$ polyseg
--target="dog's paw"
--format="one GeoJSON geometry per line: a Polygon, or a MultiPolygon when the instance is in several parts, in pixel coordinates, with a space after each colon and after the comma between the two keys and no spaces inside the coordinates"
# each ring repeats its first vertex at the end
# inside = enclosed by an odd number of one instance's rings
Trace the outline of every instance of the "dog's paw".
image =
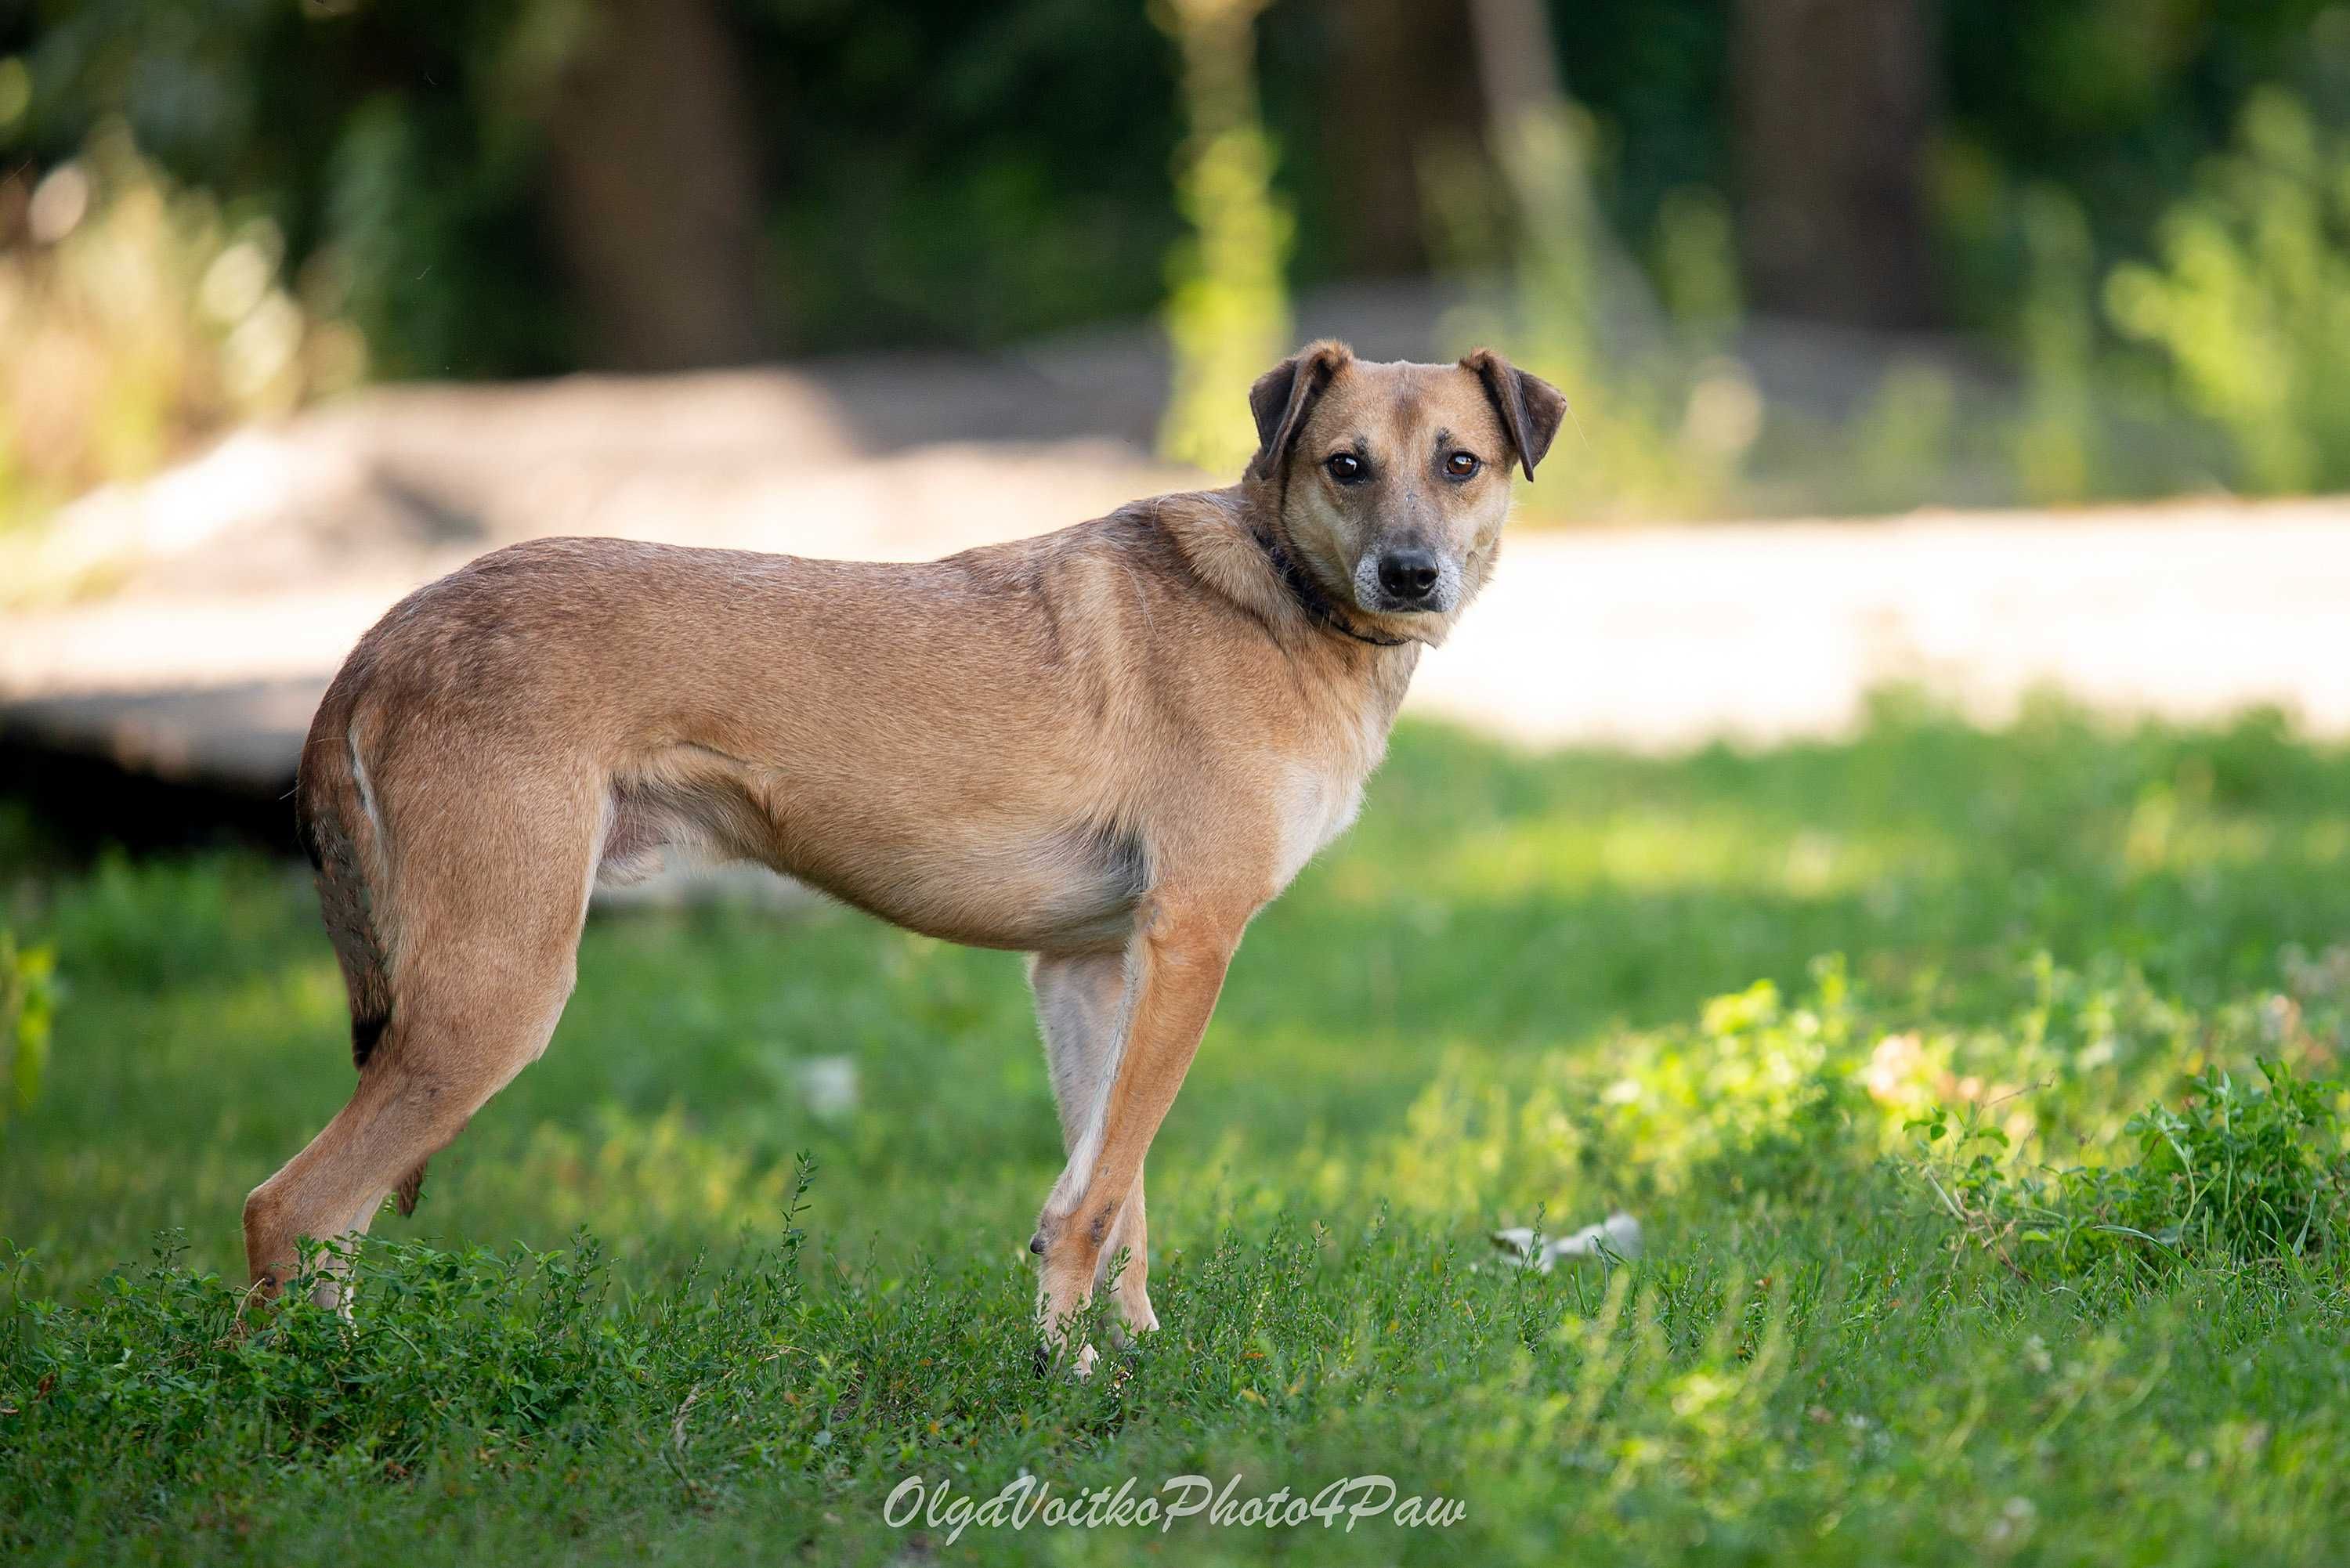
{"type": "Polygon", "coordinates": [[[1115,1297],[1117,1309],[1108,1321],[1107,1327],[1114,1345],[1120,1349],[1131,1349],[1142,1336],[1158,1331],[1160,1324],[1146,1294],[1130,1294],[1122,1291],[1115,1297]]]}
{"type": "Polygon", "coordinates": [[[1098,1351],[1089,1343],[1078,1345],[1074,1355],[1066,1354],[1066,1345],[1059,1350],[1050,1344],[1039,1343],[1033,1350],[1034,1369],[1040,1378],[1050,1376],[1057,1365],[1066,1366],[1070,1376],[1080,1381],[1089,1379],[1099,1361],[1098,1351]]]}

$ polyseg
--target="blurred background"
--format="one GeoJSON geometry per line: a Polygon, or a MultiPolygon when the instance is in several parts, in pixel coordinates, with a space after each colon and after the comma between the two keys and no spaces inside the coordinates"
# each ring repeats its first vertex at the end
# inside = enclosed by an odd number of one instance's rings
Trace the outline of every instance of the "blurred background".
{"type": "Polygon", "coordinates": [[[1244,437],[1232,389],[1305,331],[1331,326],[1431,353],[1492,336],[1578,394],[1586,445],[1535,497],[1545,520],[1726,516],[2328,488],[2350,472],[2345,124],[2350,9],[2311,0],[1198,0],[848,4],[844,0],[502,0],[420,7],[348,0],[19,0],[0,19],[2,515],[24,529],[92,486],[150,473],[230,429],[377,384],[700,369],[890,353],[1085,357],[1119,395],[1099,428],[1221,472],[1244,437]]]}
{"type": "Polygon", "coordinates": [[[2199,717],[2278,701],[2321,729],[2350,723],[2350,539],[2324,493],[2350,481],[2350,7],[2311,0],[1014,0],[984,5],[830,0],[513,0],[416,7],[350,0],[43,0],[0,13],[0,711],[15,774],[70,802],[125,771],[272,801],[318,689],[359,630],[405,589],[501,543],[547,533],[612,534],[847,556],[918,557],[1082,520],[1139,493],[1229,479],[1253,446],[1245,385],[1304,337],[1335,334],[1370,356],[1441,358],[1492,342],[1568,390],[1575,424],[1523,502],[1522,547],[1457,647],[1429,662],[1417,701],[1523,739],[1666,745],[1848,729],[1872,686],[1920,681],[1991,716],[2046,683],[2103,706],[2199,717]]]}
{"type": "MultiPolygon", "coordinates": [[[[885,1466],[1081,1473],[1428,1474],[1478,1501],[1462,1561],[1695,1560],[1845,1561],[1858,1540],[1886,1561],[2303,1561],[2324,1551],[2350,1470],[2341,1282],[2350,1223],[2350,3],[2218,0],[0,0],[0,1294],[1,1417],[1,1544],[39,1513],[262,1559],[515,1560],[736,1519],[756,1560],[849,1521],[875,1562],[885,1466]],[[884,929],[782,887],[650,889],[658,908],[598,908],[556,1044],[442,1155],[400,1244],[549,1248],[592,1226],[634,1292],[795,1222],[794,1154],[820,1163],[806,1361],[634,1363],[594,1469],[460,1429],[352,1515],[401,1385],[286,1369],[282,1409],[188,1369],[231,1361],[241,1201],[350,1091],[347,1012],[286,796],[317,695],[360,632],[411,587],[515,539],[579,534],[908,559],[1068,525],[1152,493],[1232,480],[1253,443],[1245,388],[1299,341],[1327,334],[1372,357],[1443,359],[1489,343],[1565,389],[1575,416],[1529,486],[1493,585],[1419,672],[1362,821],[1258,921],[1149,1168],[1160,1311],[1212,1355],[1142,1360],[1138,1417],[1032,1414],[1027,1234],[1063,1156],[1018,962],[884,929]],[[1643,1307],[1623,1397],[1556,1415],[1607,1338],[1546,1341],[1482,1261],[1490,1227],[1596,1223],[1621,1207],[1645,1227],[1667,1314],[1643,1307]],[[2262,1219],[2216,1230],[2193,1179],[2260,1140],[2262,1219]],[[1746,1361],[1773,1277],[1811,1303],[1773,1385],[1746,1361]],[[154,1246],[163,1261],[78,1319],[60,1302],[154,1246]],[[2125,1240],[2231,1261],[2170,1276],[2125,1240]],[[1327,1354],[1267,1303],[1351,1333],[1327,1354]],[[1311,1277],[1348,1249],[1408,1268],[1311,1277]],[[131,1299],[198,1303],[126,1329],[131,1299]]],[[[480,1364],[420,1359],[433,1417],[480,1364]]]]}
{"type": "Polygon", "coordinates": [[[502,542],[556,532],[617,534],[850,556],[920,556],[1077,521],[1139,493],[1229,478],[1251,448],[1245,384],[1303,337],[1336,334],[1368,355],[1439,358],[1493,342],[1570,392],[1576,425],[1524,500],[1526,549],[1458,654],[1431,662],[1420,701],[1534,738],[1671,742],[1848,724],[1870,684],[1924,679],[1992,710],[2048,681],[2104,702],[2205,713],[2280,700],[2323,726],[2350,719],[2350,673],[2333,629],[2350,575],[2332,510],[2239,504],[2342,486],[2350,464],[2350,7],[2308,0],[1014,0],[985,5],[831,0],[506,0],[418,7],[348,0],[19,0],[0,23],[0,711],[11,735],[249,794],[281,778],[316,691],[359,631],[401,591],[502,542]],[[1900,527],[1669,529],[1654,524],[1904,514],[1900,527]],[[2048,508],[2189,499],[2054,535],[2048,508]]]}

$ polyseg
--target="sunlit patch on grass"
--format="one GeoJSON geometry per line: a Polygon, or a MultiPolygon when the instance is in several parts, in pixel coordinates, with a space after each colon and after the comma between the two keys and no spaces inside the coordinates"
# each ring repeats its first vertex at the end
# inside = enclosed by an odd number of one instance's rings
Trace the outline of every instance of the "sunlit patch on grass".
{"type": "MultiPolygon", "coordinates": [[[[2013,1007],[2002,1021],[1973,1029],[1939,1026],[1856,987],[1842,959],[1818,961],[1810,987],[1791,1000],[1768,981],[1708,1001],[1690,1023],[1612,1033],[1585,1044],[1500,1060],[1458,1045],[1446,1051],[1393,1131],[1355,1158],[1316,1144],[1299,1154],[1298,1171],[1322,1195],[1378,1192],[1406,1212],[1524,1222],[1540,1214],[1554,1227],[1619,1201],[1679,1208],[1789,1199],[1853,1176],[1903,1147],[1922,1119],[1952,1113],[1996,1134],[2015,1158],[2101,1163],[2152,1102],[2184,1093],[2217,1063],[2248,1072],[2258,1060],[2323,1067],[2336,1059],[2343,1017],[2330,1006],[2316,1022],[2285,992],[2262,992],[2195,1011],[2159,995],[2130,967],[2105,964],[2085,975],[2034,955],[2007,978],[2013,1007]]],[[[2323,995],[2333,971],[2296,959],[2300,980],[2323,995]]]]}
{"type": "Polygon", "coordinates": [[[791,1163],[698,1128],[686,1109],[676,1106],[646,1117],[607,1104],[582,1125],[540,1124],[510,1158],[464,1158],[437,1194],[428,1181],[428,1199],[440,1199],[429,1220],[465,1233],[491,1215],[509,1216],[531,1236],[559,1236],[583,1226],[614,1238],[660,1236],[702,1243],[725,1243],[772,1223],[789,1188],[791,1163]]]}
{"type": "MultiPolygon", "coordinates": [[[[2048,702],[1994,734],[1895,700],[1851,742],[1665,758],[1526,754],[1407,725],[1358,825],[1255,923],[1149,1168],[1158,1335],[1083,1386],[1035,1375],[1027,1233],[1063,1155],[1018,960],[890,934],[858,918],[703,909],[597,918],[582,948],[579,989],[552,1045],[433,1166],[416,1220],[379,1219],[351,1324],[297,1309],[239,1336],[241,1198],[343,1103],[353,1083],[339,986],[300,872],[235,856],[102,864],[16,884],[10,925],[58,952],[59,1009],[43,1095],[0,1130],[0,1234],[36,1248],[0,1320],[0,1552],[95,1560],[166,1540],[185,1558],[547,1561],[595,1541],[614,1555],[755,1561],[819,1540],[841,1560],[895,1561],[934,1550],[879,1522],[879,1499],[913,1469],[989,1490],[1024,1472],[1076,1486],[1234,1467],[1277,1482],[1379,1471],[1470,1501],[1466,1522],[1409,1560],[1974,1563],[1999,1559],[2320,1562],[2350,1501],[2350,1427],[2340,1399],[2350,1322],[2325,1106],[2254,1105],[2264,1058],[2302,1084],[2341,1078],[2350,1001],[2350,758],[2264,716],[2210,729],[2104,725],[2048,702]],[[1526,1270],[1488,1241],[1504,1224],[1565,1237],[1621,1205],[1642,1223],[1642,1256],[1526,1270]],[[2255,1177],[2248,1207],[2146,1140],[2255,1177]],[[786,1218],[794,1154],[823,1165],[812,1210],[786,1218]],[[188,1251],[108,1279],[174,1224],[188,1251]]],[[[1168,1553],[1320,1560],[1320,1540],[1197,1531],[1168,1553]]],[[[1130,1562],[1137,1537],[1060,1536],[1045,1549],[1076,1562],[1130,1562]]],[[[1033,1561],[1034,1534],[963,1544],[978,1561],[1033,1561]]]]}

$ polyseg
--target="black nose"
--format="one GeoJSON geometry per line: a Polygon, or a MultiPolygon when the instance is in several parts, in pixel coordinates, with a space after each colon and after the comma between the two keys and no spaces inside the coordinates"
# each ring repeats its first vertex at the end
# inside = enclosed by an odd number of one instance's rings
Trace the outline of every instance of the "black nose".
{"type": "Polygon", "coordinates": [[[1393,597],[1406,602],[1425,599],[1436,586],[1440,572],[1434,554],[1423,547],[1403,547],[1383,552],[1378,563],[1378,578],[1383,589],[1393,597]]]}

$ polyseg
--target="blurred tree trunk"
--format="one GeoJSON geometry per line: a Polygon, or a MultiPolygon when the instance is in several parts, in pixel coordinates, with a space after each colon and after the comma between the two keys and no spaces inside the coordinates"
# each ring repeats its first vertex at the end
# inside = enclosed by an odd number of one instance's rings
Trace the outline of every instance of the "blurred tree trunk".
{"type": "Polygon", "coordinates": [[[1475,60],[1488,113],[1505,140],[1513,125],[1530,118],[1563,116],[1571,106],[1559,70],[1556,45],[1544,0],[1470,0],[1475,60]]]}
{"type": "Polygon", "coordinates": [[[1330,82],[1325,115],[1325,156],[1340,204],[1337,212],[1349,270],[1364,275],[1393,275],[1423,271],[1430,261],[1426,209],[1419,192],[1424,151],[1479,155],[1485,112],[1468,46],[1471,36],[1469,0],[1326,0],[1326,12],[1337,46],[1337,69],[1330,82]]]}
{"type": "Polygon", "coordinates": [[[1738,0],[1732,56],[1742,201],[1742,239],[1752,298],[1765,310],[1864,327],[1893,328],[1923,327],[1933,320],[1932,264],[1923,183],[1925,156],[1934,112],[1931,0],[1738,0]]]}
{"type": "Polygon", "coordinates": [[[733,47],[712,0],[602,0],[593,9],[588,31],[566,62],[547,106],[552,211],[563,250],[587,305],[599,361],[619,369],[663,370],[744,362],[769,353],[761,262],[759,195],[752,130],[733,47]]]}
{"type": "Polygon", "coordinates": [[[1603,379],[1596,332],[1606,313],[1604,274],[1616,270],[1613,234],[1597,212],[1591,188],[1589,139],[1567,93],[1544,0],[1471,0],[1475,50],[1497,168],[1509,194],[1517,239],[1513,271],[1523,355],[1575,400],[1603,379]]]}

